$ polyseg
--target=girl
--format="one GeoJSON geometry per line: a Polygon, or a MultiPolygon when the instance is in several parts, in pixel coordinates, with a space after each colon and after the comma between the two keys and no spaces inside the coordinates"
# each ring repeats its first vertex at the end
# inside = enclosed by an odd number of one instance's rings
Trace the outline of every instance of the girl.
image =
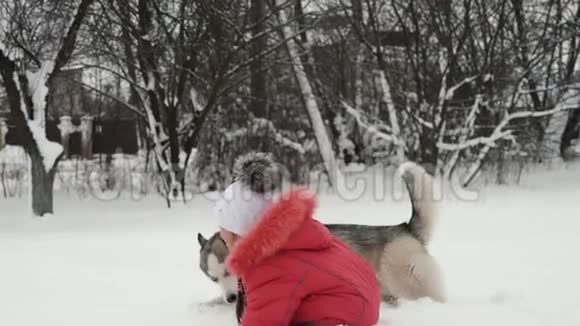
{"type": "Polygon", "coordinates": [[[272,200],[273,182],[275,166],[267,154],[253,153],[243,157],[236,162],[234,170],[234,183],[227,188],[222,199],[216,204],[216,213],[221,235],[230,251],[226,264],[228,271],[240,278],[241,296],[238,309],[239,321],[242,326],[334,325],[367,326],[375,325],[379,319],[380,289],[376,274],[368,263],[354,252],[345,244],[330,233],[325,226],[313,218],[316,201],[314,194],[306,189],[292,190],[284,194],[276,201],[272,200]]]}

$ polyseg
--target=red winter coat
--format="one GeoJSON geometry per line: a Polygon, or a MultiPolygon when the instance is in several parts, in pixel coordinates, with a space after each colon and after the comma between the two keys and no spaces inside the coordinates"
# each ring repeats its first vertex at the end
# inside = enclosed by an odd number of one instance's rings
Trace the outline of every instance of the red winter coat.
{"type": "Polygon", "coordinates": [[[284,326],[311,323],[318,326],[344,324],[352,326],[370,326],[376,324],[379,318],[380,292],[379,284],[375,273],[369,264],[329,232],[327,228],[311,217],[317,202],[312,193],[304,190],[296,190],[285,195],[267,210],[257,224],[232,250],[226,263],[229,270],[241,278],[245,287],[247,304],[242,320],[242,326],[284,326]]]}

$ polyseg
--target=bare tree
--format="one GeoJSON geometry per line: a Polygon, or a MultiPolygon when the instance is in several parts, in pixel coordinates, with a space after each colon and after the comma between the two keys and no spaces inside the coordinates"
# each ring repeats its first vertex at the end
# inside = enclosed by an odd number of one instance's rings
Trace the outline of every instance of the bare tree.
{"type": "MultiPolygon", "coordinates": [[[[263,134],[274,135],[274,142],[283,139],[270,123],[264,123],[267,93],[266,84],[267,68],[270,63],[264,59],[285,45],[285,41],[274,39],[277,31],[273,13],[267,9],[264,1],[256,1],[250,6],[245,2],[234,2],[178,1],[168,4],[163,1],[124,1],[110,0],[101,2],[101,19],[95,21],[92,52],[106,60],[105,66],[88,65],[115,75],[130,85],[130,96],[129,100],[117,99],[128,109],[137,113],[137,117],[143,120],[148,131],[149,146],[153,152],[158,170],[165,176],[164,195],[168,197],[177,194],[180,185],[184,191],[185,170],[194,149],[204,145],[199,143],[205,122],[212,112],[221,105],[226,97],[249,84],[250,107],[255,126],[264,126],[263,134]]],[[[260,147],[261,140],[249,147],[260,147]]]]}
{"type": "MultiPolygon", "coordinates": [[[[56,75],[69,61],[75,48],[77,34],[93,0],[81,0],[75,10],[56,51],[50,51],[47,58],[38,57],[32,50],[25,45],[25,41],[19,37],[20,30],[3,31],[0,41],[0,72],[2,76],[11,112],[13,129],[22,146],[30,158],[31,199],[33,215],[42,216],[53,213],[53,184],[57,164],[62,152],[62,146],[47,138],[46,127],[46,112],[47,98],[51,92],[52,82],[56,75]],[[34,64],[35,68],[29,68],[25,66],[15,58],[15,54],[24,53],[34,64]]],[[[33,13],[35,6],[43,10],[43,3],[34,3],[23,9],[30,10],[26,14],[34,20],[22,23],[38,24],[40,28],[49,28],[43,20],[44,16],[34,17],[33,13]]],[[[14,2],[14,8],[7,5],[2,6],[2,14],[9,22],[11,16],[18,14],[18,2],[14,2]]]]}
{"type": "Polygon", "coordinates": [[[253,60],[250,66],[251,76],[250,87],[251,105],[252,111],[256,117],[262,118],[266,118],[267,100],[267,76],[265,68],[266,66],[265,58],[258,55],[267,49],[268,38],[267,29],[267,7],[266,0],[251,0],[250,16],[251,20],[250,26],[252,34],[253,40],[250,45],[249,57],[256,57],[256,60],[253,60]]]}
{"type": "Polygon", "coordinates": [[[280,22],[282,33],[286,42],[286,46],[295,77],[302,94],[302,98],[312,126],[317,141],[318,147],[331,183],[335,186],[342,183],[342,175],[338,165],[335,153],[323,120],[313,91],[312,86],[300,57],[297,45],[292,38],[293,34],[286,12],[283,9],[278,11],[278,18],[280,22]]]}
{"type": "MultiPolygon", "coordinates": [[[[466,165],[465,184],[472,182],[486,161],[497,165],[500,171],[503,163],[514,155],[526,155],[546,160],[551,155],[561,156],[563,135],[574,136],[576,114],[568,112],[577,108],[575,70],[577,59],[577,35],[572,27],[577,20],[578,8],[569,1],[551,1],[534,6],[533,10],[527,10],[522,1],[487,1],[465,0],[451,5],[451,1],[431,2],[409,2],[394,0],[355,1],[341,1],[341,7],[351,23],[354,36],[370,50],[385,78],[379,78],[384,102],[393,102],[393,111],[385,105],[389,118],[388,135],[396,136],[398,130],[410,130],[400,136],[408,142],[412,134],[417,133],[420,138],[418,154],[413,153],[413,146],[405,147],[410,158],[432,164],[435,171],[451,176],[459,165],[466,165]],[[384,45],[395,42],[397,33],[402,33],[404,57],[384,45]],[[399,75],[402,80],[395,84],[388,84],[389,75],[399,75]],[[391,122],[396,119],[399,127],[391,122]]],[[[366,124],[377,126],[383,125],[372,113],[366,124]]],[[[362,103],[359,95],[354,103],[362,103]]],[[[502,174],[499,170],[498,181],[502,174]]]]}

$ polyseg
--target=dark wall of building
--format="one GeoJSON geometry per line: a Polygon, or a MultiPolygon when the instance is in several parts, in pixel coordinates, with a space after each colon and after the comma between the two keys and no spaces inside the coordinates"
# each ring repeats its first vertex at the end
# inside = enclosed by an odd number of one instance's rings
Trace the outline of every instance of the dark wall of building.
{"type": "MultiPolygon", "coordinates": [[[[93,122],[92,150],[93,154],[111,154],[119,152],[134,155],[138,153],[139,148],[138,144],[137,123],[134,121],[121,120],[121,121],[108,121],[93,122]]],[[[81,132],[72,132],[69,137],[69,155],[73,157],[82,155],[82,137],[81,132]]],[[[61,135],[57,121],[51,120],[47,122],[47,138],[52,141],[62,143],[61,135]]],[[[6,137],[6,144],[11,145],[20,145],[21,142],[14,131],[9,128],[6,137]]],[[[73,124],[79,125],[80,121],[73,119],[73,124]]],[[[8,124],[10,127],[10,120],[8,124]]]]}
{"type": "Polygon", "coordinates": [[[93,153],[112,153],[121,152],[127,154],[137,154],[139,149],[137,135],[137,123],[134,121],[123,120],[115,121],[107,120],[105,121],[95,122],[93,130],[93,153]]]}
{"type": "MultiPolygon", "coordinates": [[[[135,114],[109,98],[89,91],[82,86],[83,76],[83,68],[75,68],[62,71],[55,77],[48,97],[47,110],[47,139],[63,144],[59,127],[61,117],[70,116],[73,126],[81,126],[81,117],[88,116],[93,118],[92,138],[92,154],[110,154],[120,152],[127,154],[137,154],[139,149],[138,131],[138,119],[135,114]]],[[[17,133],[11,130],[10,111],[4,98],[0,96],[0,118],[5,118],[8,126],[5,142],[9,145],[21,145],[17,133]]],[[[82,155],[82,135],[79,130],[69,135],[68,153],[69,157],[77,157],[82,155]]]]}
{"type": "Polygon", "coordinates": [[[61,116],[67,115],[73,117],[75,117],[87,114],[86,109],[83,104],[84,91],[81,83],[83,74],[83,68],[79,68],[77,69],[64,70],[58,73],[53,80],[51,87],[52,92],[49,93],[47,107],[47,112],[50,120],[57,120],[61,116]]]}

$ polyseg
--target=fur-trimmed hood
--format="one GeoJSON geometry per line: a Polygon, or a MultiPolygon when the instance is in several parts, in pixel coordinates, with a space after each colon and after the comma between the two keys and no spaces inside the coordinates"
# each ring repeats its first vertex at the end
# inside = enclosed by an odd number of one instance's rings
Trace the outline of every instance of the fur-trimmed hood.
{"type": "Polygon", "coordinates": [[[313,213],[317,203],[314,193],[305,189],[297,189],[283,195],[266,210],[257,223],[243,238],[239,240],[231,251],[226,262],[229,271],[242,277],[252,268],[281,251],[288,250],[298,250],[302,249],[312,250],[328,248],[332,242],[332,235],[323,225],[312,218],[313,213]]]}

